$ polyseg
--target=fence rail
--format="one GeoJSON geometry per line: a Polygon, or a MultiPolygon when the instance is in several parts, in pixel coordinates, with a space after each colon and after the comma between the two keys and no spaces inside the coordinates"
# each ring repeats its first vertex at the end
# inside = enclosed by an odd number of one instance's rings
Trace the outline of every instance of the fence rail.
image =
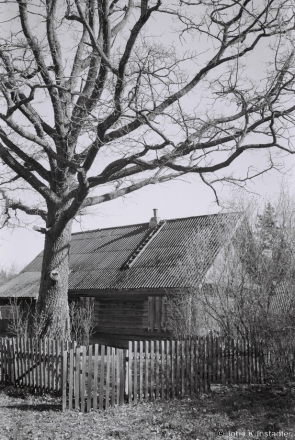
{"type": "Polygon", "coordinates": [[[180,341],[167,340],[155,341],[130,341],[128,350],[115,348],[97,344],[89,347],[78,347],[73,343],[48,340],[20,339],[0,339],[0,360],[1,382],[18,386],[31,388],[38,392],[56,392],[62,396],[62,408],[78,409],[84,412],[93,408],[106,409],[113,406],[145,400],[168,399],[210,390],[210,384],[236,384],[263,383],[265,379],[265,356],[260,346],[245,339],[236,340],[208,336],[180,341]]]}

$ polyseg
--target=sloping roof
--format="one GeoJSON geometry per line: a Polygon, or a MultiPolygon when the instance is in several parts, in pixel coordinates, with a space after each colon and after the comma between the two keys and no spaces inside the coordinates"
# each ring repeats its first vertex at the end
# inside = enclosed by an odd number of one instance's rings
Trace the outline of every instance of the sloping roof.
{"type": "Polygon", "coordinates": [[[36,298],[38,294],[38,286],[40,282],[40,272],[21,272],[18,276],[14,278],[4,285],[0,287],[0,298],[14,297],[23,298],[36,298]]]}
{"type": "MultiPolygon", "coordinates": [[[[200,282],[208,269],[212,264],[222,246],[232,235],[240,215],[236,213],[227,213],[169,220],[163,222],[158,231],[152,236],[148,223],[121,227],[117,227],[72,234],[72,241],[70,253],[70,267],[69,290],[73,291],[83,289],[126,289],[195,286],[200,282]],[[187,267],[192,260],[193,270],[187,271],[187,267]],[[125,268],[127,262],[133,260],[129,268],[125,268]],[[152,238],[146,238],[150,233],[152,238]]],[[[42,257],[42,252],[30,263],[14,281],[14,289],[18,283],[21,292],[23,284],[27,282],[25,289],[31,296],[33,291],[38,291],[37,284],[40,276],[42,257]],[[28,286],[30,282],[34,283],[29,291],[28,286]]],[[[0,289],[0,298],[5,293],[0,289]]]]}

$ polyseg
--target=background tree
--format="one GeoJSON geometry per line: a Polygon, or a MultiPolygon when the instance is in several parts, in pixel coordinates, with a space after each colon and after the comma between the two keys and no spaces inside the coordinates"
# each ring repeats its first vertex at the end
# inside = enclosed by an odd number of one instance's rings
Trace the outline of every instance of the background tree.
{"type": "Polygon", "coordinates": [[[14,264],[9,265],[11,266],[7,268],[0,268],[0,286],[5,284],[17,275],[19,271],[16,264],[12,263],[14,264]]]}
{"type": "Polygon", "coordinates": [[[1,192],[4,204],[4,225],[14,220],[13,211],[41,217],[44,221],[45,244],[38,306],[43,325],[43,335],[69,337],[69,314],[67,300],[68,278],[68,259],[73,219],[87,208],[126,195],[147,185],[159,183],[190,173],[198,174],[202,182],[214,188],[216,182],[250,178],[276,165],[270,154],[268,167],[253,173],[247,170],[244,177],[222,173],[247,150],[272,149],[293,152],[292,140],[288,130],[293,127],[294,100],[294,51],[293,44],[294,18],[292,0],[267,0],[263,2],[244,0],[222,3],[211,0],[204,2],[179,1],[175,3],[150,0],[99,0],[75,1],[49,0],[44,3],[31,3],[26,0],[1,5],[9,9],[8,20],[2,26],[0,42],[0,93],[1,99],[0,126],[1,192]],[[269,52],[270,62],[262,71],[251,67],[262,51],[269,52]],[[156,40],[154,28],[174,28],[175,32],[156,40]]]}
{"type": "MultiPolygon", "coordinates": [[[[232,232],[232,236],[224,237],[224,245],[211,268],[209,274],[198,288],[183,288],[178,296],[169,299],[170,313],[170,326],[176,337],[180,334],[190,336],[215,332],[221,336],[245,337],[252,341],[258,341],[270,356],[266,358],[271,375],[280,380],[294,378],[295,373],[294,366],[295,303],[294,298],[295,258],[294,256],[295,230],[294,223],[295,207],[292,199],[285,191],[273,205],[268,202],[261,208],[257,208],[257,204],[240,206],[240,218],[232,232]]],[[[190,286],[200,269],[200,263],[197,257],[205,243],[201,236],[187,244],[187,252],[179,268],[183,286],[190,286]]]]}

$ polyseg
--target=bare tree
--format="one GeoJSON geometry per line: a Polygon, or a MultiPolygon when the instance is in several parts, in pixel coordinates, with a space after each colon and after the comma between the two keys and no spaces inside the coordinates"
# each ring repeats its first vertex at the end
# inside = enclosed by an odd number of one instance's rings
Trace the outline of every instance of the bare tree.
{"type": "Polygon", "coordinates": [[[187,250],[178,268],[178,275],[183,286],[179,294],[167,301],[170,307],[170,327],[174,333],[192,336],[207,333],[212,331],[222,336],[245,337],[252,341],[258,342],[268,355],[266,359],[270,374],[277,379],[294,379],[294,360],[295,303],[294,296],[295,260],[294,255],[295,235],[294,220],[295,206],[290,196],[285,192],[280,195],[279,200],[272,205],[268,202],[263,209],[257,209],[257,205],[240,206],[239,220],[229,237],[224,237],[224,242],[214,262],[202,280],[196,285],[195,281],[202,272],[198,254],[203,255],[202,248],[207,246],[202,237],[192,238],[187,246],[187,250]]]}
{"type": "Polygon", "coordinates": [[[39,230],[46,234],[38,305],[44,324],[42,335],[62,334],[68,338],[70,331],[67,297],[68,283],[68,259],[73,219],[87,208],[128,194],[148,185],[164,182],[193,172],[215,191],[214,185],[220,181],[240,182],[277,165],[269,155],[269,167],[253,172],[247,170],[245,176],[233,176],[230,165],[247,150],[259,150],[293,152],[292,141],[288,131],[293,127],[294,101],[294,50],[293,45],[294,17],[291,0],[267,0],[260,2],[245,0],[219,2],[215,0],[167,2],[157,0],[71,1],[51,0],[36,4],[23,0],[1,5],[9,10],[9,18],[2,26],[0,45],[1,76],[0,80],[1,100],[0,126],[1,192],[4,204],[3,225],[13,222],[18,211],[41,218],[47,225],[39,230]],[[251,59],[262,51],[269,51],[270,63],[257,81],[257,68],[251,69],[251,59]],[[176,30],[160,38],[152,28],[164,28],[176,30]]]}

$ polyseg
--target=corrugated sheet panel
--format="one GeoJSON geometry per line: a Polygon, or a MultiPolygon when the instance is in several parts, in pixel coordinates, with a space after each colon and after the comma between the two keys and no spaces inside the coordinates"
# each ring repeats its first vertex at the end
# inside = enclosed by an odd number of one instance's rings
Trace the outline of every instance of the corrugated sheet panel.
{"type": "Polygon", "coordinates": [[[25,273],[21,273],[15,278],[11,280],[3,286],[0,286],[0,298],[15,297],[28,297],[35,298],[38,296],[40,280],[40,272],[27,272],[25,273]]]}
{"type": "MultiPolygon", "coordinates": [[[[122,227],[91,231],[73,234],[70,252],[70,269],[69,286],[70,290],[81,289],[105,289],[109,288],[120,289],[148,287],[175,287],[186,286],[198,283],[212,264],[223,243],[228,240],[235,228],[239,214],[219,214],[215,215],[168,220],[143,251],[137,256],[129,269],[120,269],[132,253],[136,254],[136,250],[147,234],[149,227],[148,223],[122,227]],[[193,268],[188,277],[185,272],[188,265],[193,268]]],[[[21,287],[27,285],[29,294],[34,289],[29,287],[29,280],[33,278],[35,283],[39,276],[42,262],[42,252],[21,273],[29,278],[26,285],[25,279],[16,278],[15,285],[21,287]],[[35,275],[25,275],[29,272],[35,275]]]]}

